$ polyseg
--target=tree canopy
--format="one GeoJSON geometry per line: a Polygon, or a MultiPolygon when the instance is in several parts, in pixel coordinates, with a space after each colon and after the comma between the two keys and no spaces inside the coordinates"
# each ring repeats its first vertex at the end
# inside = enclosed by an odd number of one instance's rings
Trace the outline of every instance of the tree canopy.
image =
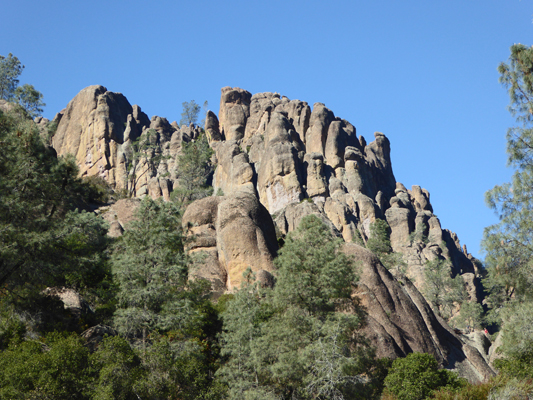
{"type": "Polygon", "coordinates": [[[533,361],[532,352],[519,352],[530,344],[527,338],[531,321],[524,313],[530,316],[533,303],[533,76],[533,48],[520,44],[515,44],[510,48],[511,54],[508,63],[501,63],[498,69],[502,85],[508,89],[510,99],[509,110],[516,120],[516,126],[509,128],[507,135],[508,165],[515,169],[511,182],[496,186],[485,195],[487,203],[499,217],[500,222],[485,229],[483,243],[483,247],[487,255],[485,260],[488,268],[488,276],[484,283],[490,291],[488,304],[492,307],[491,316],[493,321],[502,324],[503,345],[502,349],[505,355],[519,362],[525,362],[526,366],[533,361]],[[514,317],[522,314],[520,318],[514,317]]]}
{"type": "Polygon", "coordinates": [[[23,107],[32,118],[41,114],[45,105],[42,100],[43,96],[40,92],[35,89],[33,85],[25,84],[19,87],[19,77],[25,67],[21,63],[17,57],[9,53],[7,57],[0,55],[0,100],[5,100],[16,103],[23,107]]]}
{"type": "Polygon", "coordinates": [[[352,287],[357,280],[355,263],[340,251],[340,242],[332,236],[327,227],[315,215],[304,217],[297,231],[288,235],[287,240],[276,261],[277,281],[274,289],[261,289],[257,285],[250,270],[247,276],[247,282],[229,303],[227,311],[223,314],[225,330],[222,336],[222,354],[230,359],[220,370],[219,375],[228,384],[230,399],[289,399],[293,398],[319,399],[371,398],[370,394],[364,391],[364,380],[361,374],[368,372],[366,361],[371,354],[358,333],[364,322],[364,314],[356,301],[351,297],[352,287]]]}
{"type": "Polygon", "coordinates": [[[15,114],[0,113],[0,141],[2,148],[0,155],[0,241],[0,290],[12,291],[21,286],[61,285],[68,283],[75,286],[83,285],[86,278],[103,268],[106,226],[104,222],[91,213],[79,212],[76,208],[82,206],[87,189],[77,175],[78,168],[72,158],[57,158],[54,151],[45,145],[34,123],[15,114]]]}
{"type": "Polygon", "coordinates": [[[194,101],[196,100],[192,100],[189,102],[182,102],[182,108],[181,119],[179,123],[180,126],[184,125],[189,126],[197,123],[199,114],[202,107],[194,101]]]}

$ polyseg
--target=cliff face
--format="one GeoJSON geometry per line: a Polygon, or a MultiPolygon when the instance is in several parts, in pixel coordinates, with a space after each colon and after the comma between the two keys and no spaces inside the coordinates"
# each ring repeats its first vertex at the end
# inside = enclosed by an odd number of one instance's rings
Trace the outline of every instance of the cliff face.
{"type": "Polygon", "coordinates": [[[132,106],[122,94],[108,91],[104,86],[95,85],[83,89],[54,119],[58,124],[52,145],[60,156],[70,154],[75,156],[82,176],[99,175],[106,179],[113,188],[119,191],[125,191],[135,197],[149,195],[155,198],[162,196],[167,199],[177,180],[175,169],[176,156],[180,150],[183,141],[187,142],[197,137],[200,129],[193,127],[178,127],[175,122],[171,124],[164,118],[154,116],[150,120],[138,105],[132,106]],[[149,139],[145,141],[139,141],[142,134],[149,139]]]}
{"type": "MultiPolygon", "coordinates": [[[[473,381],[487,378],[492,372],[479,352],[466,344],[433,312],[419,291],[424,285],[424,270],[427,260],[441,259],[450,261],[450,276],[462,276],[471,301],[480,302],[479,273],[475,261],[459,243],[456,235],[442,228],[431,206],[429,193],[418,186],[407,189],[395,179],[392,168],[390,141],[377,131],[369,144],[349,122],[337,117],[324,104],[316,103],[312,108],[305,102],[286,98],[274,93],[252,94],[242,89],[226,87],[222,89],[219,117],[209,111],[206,117],[206,133],[216,156],[217,166],[213,179],[215,193],[222,191],[224,195],[200,200],[189,206],[183,218],[184,227],[195,240],[188,250],[205,255],[193,275],[211,280],[215,296],[238,288],[243,272],[250,266],[265,286],[272,284],[273,262],[277,250],[276,231],[278,237],[294,230],[305,215],[316,214],[346,243],[345,251],[361,263],[361,280],[356,295],[361,298],[369,313],[368,334],[381,356],[397,357],[415,351],[432,353],[444,365],[456,369],[473,381]],[[386,220],[391,229],[391,244],[394,251],[401,253],[406,265],[406,274],[413,282],[394,276],[367,250],[352,242],[366,243],[370,235],[370,226],[377,218],[386,220]]],[[[55,119],[60,122],[52,143],[59,155],[74,153],[83,175],[102,175],[116,190],[126,190],[134,196],[168,197],[177,183],[176,162],[182,143],[196,139],[200,131],[193,127],[179,127],[160,117],[148,118],[138,106],[131,106],[123,95],[110,92],[101,86],[91,86],[81,91],[55,119]],[[145,146],[139,140],[143,132],[150,136],[145,146]]]]}
{"type": "Polygon", "coordinates": [[[226,87],[222,89],[219,121],[211,114],[208,129],[217,156],[218,164],[214,179],[215,193],[219,188],[225,193],[244,191],[255,194],[272,215],[279,232],[285,234],[295,228],[294,220],[295,204],[305,199],[312,200],[322,215],[331,223],[346,242],[351,242],[360,236],[365,244],[370,234],[370,225],[378,218],[386,220],[391,229],[391,243],[394,251],[402,254],[407,266],[407,274],[419,289],[424,285],[424,269],[427,260],[447,259],[453,267],[450,271],[451,276],[462,275],[471,301],[480,301],[479,272],[473,258],[460,246],[456,235],[441,228],[440,222],[433,212],[428,191],[417,186],[407,189],[395,179],[392,168],[390,142],[383,133],[375,132],[373,141],[368,144],[363,136],[357,136],[355,127],[345,120],[339,118],[321,103],[314,104],[312,111],[307,103],[270,93],[251,94],[243,89],[226,87]]]}

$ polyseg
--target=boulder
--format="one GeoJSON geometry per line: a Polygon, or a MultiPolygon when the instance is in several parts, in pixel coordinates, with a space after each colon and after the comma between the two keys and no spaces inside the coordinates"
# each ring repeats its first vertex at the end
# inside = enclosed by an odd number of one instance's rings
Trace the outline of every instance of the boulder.
{"type": "Polygon", "coordinates": [[[270,285],[272,280],[267,273],[273,271],[273,260],[278,249],[274,225],[267,210],[261,204],[254,195],[244,192],[239,192],[230,196],[221,196],[205,198],[192,203],[187,209],[183,216],[183,225],[192,239],[189,251],[206,253],[206,262],[202,262],[194,275],[208,279],[216,289],[216,297],[226,291],[231,291],[239,288],[243,278],[243,273],[249,268],[256,273],[256,277],[264,285],[270,285]]]}

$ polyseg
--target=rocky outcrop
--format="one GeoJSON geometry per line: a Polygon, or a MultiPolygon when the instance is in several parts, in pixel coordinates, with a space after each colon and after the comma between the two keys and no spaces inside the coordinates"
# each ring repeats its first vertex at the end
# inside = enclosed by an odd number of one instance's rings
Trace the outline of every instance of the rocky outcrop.
{"type": "MultiPolygon", "coordinates": [[[[428,261],[439,259],[449,261],[450,276],[462,276],[470,301],[481,302],[482,293],[477,262],[460,243],[456,235],[442,227],[431,206],[429,191],[417,186],[408,189],[396,180],[392,169],[391,144],[383,133],[375,132],[371,142],[358,135],[352,123],[338,117],[322,103],[315,103],[312,108],[305,102],[270,92],[254,94],[239,88],[224,87],[222,91],[219,117],[209,111],[206,116],[206,135],[215,153],[217,167],[213,177],[214,192],[224,195],[202,199],[190,205],[182,218],[190,240],[189,250],[196,260],[191,276],[206,278],[211,282],[215,297],[239,287],[246,269],[250,268],[263,285],[272,285],[273,261],[277,248],[276,235],[282,241],[284,236],[294,230],[305,215],[316,214],[329,226],[333,234],[345,240],[347,252],[364,264],[357,294],[369,311],[368,334],[381,356],[395,357],[417,350],[434,354],[443,366],[456,369],[473,381],[486,378],[492,373],[479,351],[463,342],[430,308],[420,292],[425,286],[425,269],[428,261]],[[366,244],[376,218],[388,222],[392,249],[401,255],[406,266],[404,275],[393,276],[366,250],[352,243],[366,244]]],[[[178,182],[176,159],[183,143],[196,139],[201,131],[196,126],[180,127],[160,117],[148,118],[137,105],[131,106],[122,94],[109,92],[103,86],[92,86],[81,91],[54,120],[59,126],[52,143],[59,154],[73,153],[78,161],[82,175],[100,174],[116,189],[137,197],[146,196],[168,198],[178,182]]],[[[120,235],[125,226],[119,210],[110,207],[105,214],[112,227],[112,235],[120,235]]]]}
{"type": "Polygon", "coordinates": [[[346,254],[353,257],[360,265],[360,279],[355,293],[360,299],[368,314],[365,331],[366,335],[376,347],[378,357],[387,357],[391,358],[402,357],[412,352],[432,353],[443,367],[455,370],[462,376],[473,382],[483,381],[494,375],[483,356],[476,346],[467,344],[443,321],[436,316],[422,295],[408,279],[397,280],[380,263],[376,256],[366,249],[353,243],[346,243],[343,250],[346,254]]]}
{"type": "MultiPolygon", "coordinates": [[[[305,102],[270,92],[254,94],[239,88],[224,87],[221,94],[219,117],[209,111],[206,116],[206,134],[215,153],[217,167],[213,177],[214,192],[229,195],[242,192],[256,196],[272,215],[286,215],[286,208],[305,200],[314,202],[323,216],[347,242],[361,240],[364,244],[368,240],[372,223],[378,218],[386,220],[391,228],[391,243],[394,251],[402,254],[407,267],[407,275],[420,290],[425,284],[424,270],[428,261],[441,258],[450,261],[450,276],[462,275],[471,301],[481,301],[482,293],[476,261],[459,242],[456,235],[442,228],[432,208],[428,191],[416,185],[409,190],[395,179],[392,168],[390,142],[381,132],[375,132],[373,141],[368,144],[363,136],[357,136],[355,126],[338,117],[322,103],[315,103],[312,108],[305,102]]],[[[60,156],[69,153],[75,154],[82,175],[101,175],[118,191],[138,197],[146,196],[168,198],[178,183],[177,158],[183,143],[193,140],[200,134],[197,127],[179,127],[163,118],[155,116],[149,119],[137,105],[131,106],[123,94],[110,92],[102,86],[90,86],[80,92],[54,120],[58,125],[52,144],[60,156]]],[[[289,223],[277,218],[279,231],[283,235],[293,229],[281,225],[289,223]]],[[[113,235],[120,234],[120,224],[110,220],[113,235]]]]}
{"type": "Polygon", "coordinates": [[[210,197],[196,201],[187,208],[182,220],[184,228],[191,239],[189,251],[201,259],[193,271],[193,276],[205,278],[211,282],[214,290],[215,298],[227,290],[238,289],[243,279],[243,274],[249,267],[263,283],[267,284],[271,279],[270,274],[273,270],[273,260],[278,249],[274,225],[267,210],[262,205],[252,193],[240,192],[234,195],[210,197]]]}
{"type": "Polygon", "coordinates": [[[140,199],[134,198],[129,199],[120,199],[113,204],[108,206],[104,206],[97,209],[96,213],[102,217],[109,225],[108,236],[113,237],[119,237],[128,227],[129,223],[135,219],[135,214],[140,205],[140,199]]]}
{"type": "Polygon", "coordinates": [[[53,120],[58,124],[52,143],[59,156],[70,154],[74,155],[80,168],[81,176],[100,175],[115,189],[136,197],[149,195],[153,198],[163,197],[167,200],[177,180],[176,157],[180,150],[182,142],[188,142],[198,136],[200,130],[196,127],[178,127],[175,122],[171,124],[164,118],[155,116],[150,119],[137,105],[131,106],[127,99],[120,93],[109,92],[104,86],[97,85],[84,88],[53,120]]]}

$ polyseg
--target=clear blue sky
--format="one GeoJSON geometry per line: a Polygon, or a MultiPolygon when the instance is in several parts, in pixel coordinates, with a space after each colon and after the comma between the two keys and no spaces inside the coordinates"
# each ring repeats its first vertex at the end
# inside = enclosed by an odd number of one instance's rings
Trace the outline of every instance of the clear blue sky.
{"type": "Polygon", "coordinates": [[[266,91],[277,92],[292,99],[325,103],[337,116],[349,120],[368,141],[373,140],[373,131],[381,131],[391,140],[393,169],[397,180],[408,187],[417,184],[429,190],[433,207],[443,227],[455,231],[473,254],[482,258],[479,247],[484,228],[497,220],[484,204],[484,192],[510,179],[511,171],[506,168],[505,132],[514,122],[506,110],[508,96],[498,82],[497,64],[508,59],[510,45],[519,42],[533,46],[533,0],[429,0],[261,1],[149,1],[131,0],[55,1],[3,0],[1,5],[0,54],[14,53],[26,66],[20,83],[31,83],[44,94],[47,106],[43,115],[51,119],[84,87],[98,83],[124,95],[148,114],[179,121],[182,102],[194,99],[200,104],[207,100],[212,110],[218,113],[221,87],[237,86],[254,93],[266,91]]]}

